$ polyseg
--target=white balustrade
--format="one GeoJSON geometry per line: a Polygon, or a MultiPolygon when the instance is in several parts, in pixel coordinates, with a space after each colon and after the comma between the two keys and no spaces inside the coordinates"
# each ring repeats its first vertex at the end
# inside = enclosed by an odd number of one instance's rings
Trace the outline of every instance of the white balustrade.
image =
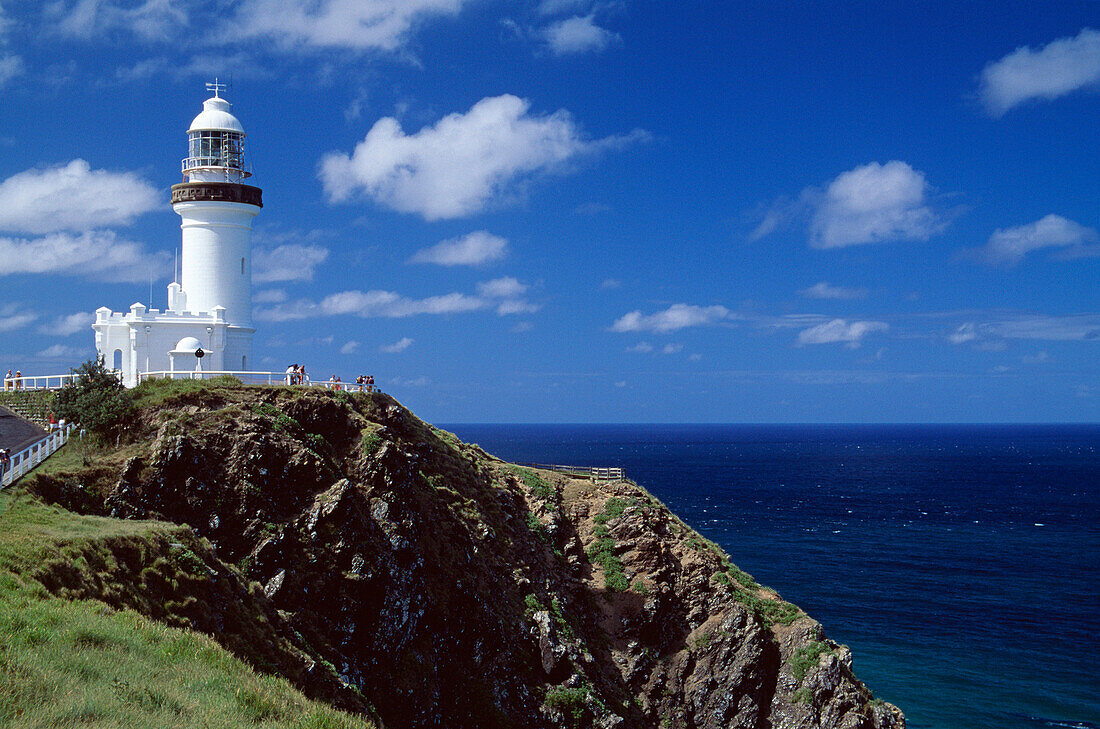
{"type": "Polygon", "coordinates": [[[77,426],[69,423],[65,428],[56,430],[44,438],[34,443],[13,455],[4,473],[0,475],[0,489],[13,483],[31,470],[51,455],[69,440],[70,434],[76,430],[77,426]]]}

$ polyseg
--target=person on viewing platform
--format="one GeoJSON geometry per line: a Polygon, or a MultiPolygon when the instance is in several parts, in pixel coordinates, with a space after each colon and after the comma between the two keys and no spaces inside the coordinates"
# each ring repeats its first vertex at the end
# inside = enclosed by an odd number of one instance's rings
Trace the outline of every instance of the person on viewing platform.
{"type": "Polygon", "coordinates": [[[0,478],[1,480],[9,468],[11,459],[7,449],[0,449],[0,478]]]}
{"type": "Polygon", "coordinates": [[[47,414],[48,429],[52,432],[58,428],[58,420],[55,414],[51,411],[47,414]]]}
{"type": "Polygon", "coordinates": [[[305,385],[309,384],[309,379],[306,371],[305,364],[300,364],[298,370],[298,385],[305,385]]]}
{"type": "Polygon", "coordinates": [[[297,370],[297,364],[292,364],[287,367],[285,372],[286,380],[286,384],[289,386],[294,384],[295,382],[297,370]]]}
{"type": "Polygon", "coordinates": [[[14,374],[10,368],[5,375],[4,389],[7,390],[12,389],[13,385],[12,379],[14,374]]]}
{"type": "Polygon", "coordinates": [[[365,376],[361,374],[356,378],[355,382],[358,386],[358,391],[363,393],[366,380],[365,376]]]}
{"type": "Polygon", "coordinates": [[[23,389],[24,385],[22,378],[21,371],[16,370],[15,375],[15,389],[23,389]]]}
{"type": "Polygon", "coordinates": [[[366,377],[367,391],[368,393],[372,393],[374,390],[374,384],[375,384],[373,375],[366,377]]]}

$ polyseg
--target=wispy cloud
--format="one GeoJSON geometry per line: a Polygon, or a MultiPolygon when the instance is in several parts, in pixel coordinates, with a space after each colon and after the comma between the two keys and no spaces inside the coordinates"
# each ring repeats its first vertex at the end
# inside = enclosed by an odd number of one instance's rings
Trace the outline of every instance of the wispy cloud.
{"type": "Polygon", "coordinates": [[[91,332],[91,326],[94,320],[94,315],[86,312],[79,312],[56,318],[40,328],[40,333],[56,336],[67,336],[78,333],[83,333],[87,334],[91,332]]]}
{"type": "Polygon", "coordinates": [[[174,36],[177,30],[188,25],[188,15],[184,5],[166,0],[145,0],[134,7],[134,3],[115,0],[61,0],[46,6],[46,16],[53,21],[55,29],[63,34],[84,39],[125,30],[145,40],[167,40],[174,36]]]}
{"type": "Polygon", "coordinates": [[[287,282],[294,281],[312,281],[317,267],[329,258],[329,249],[315,245],[286,244],[270,248],[258,246],[253,250],[253,281],[257,283],[287,282]]]}
{"type": "Polygon", "coordinates": [[[553,53],[559,56],[601,51],[620,38],[617,35],[601,27],[595,23],[594,15],[576,16],[554,22],[542,30],[543,38],[553,53]]]}
{"type": "Polygon", "coordinates": [[[680,303],[672,305],[668,309],[644,316],[640,310],[629,312],[615,321],[611,327],[611,331],[624,332],[650,331],[661,333],[673,331],[687,327],[702,326],[713,324],[729,318],[732,312],[720,304],[704,307],[680,303]]]}
{"type": "Polygon", "coordinates": [[[26,310],[21,306],[17,304],[7,304],[5,305],[0,305],[0,332],[6,332],[18,330],[34,322],[38,318],[37,314],[26,310]]]}
{"type": "Polygon", "coordinates": [[[342,203],[361,193],[382,205],[405,213],[416,213],[429,220],[465,217],[481,210],[493,202],[518,194],[518,184],[534,175],[562,170],[564,164],[586,155],[647,138],[643,132],[591,141],[585,137],[569,113],[563,110],[543,116],[529,114],[530,102],[511,95],[481,99],[467,113],[450,115],[412,135],[406,135],[395,117],[379,119],[350,155],[334,151],[322,158],[319,174],[330,201],[342,203]]]}
{"type": "Polygon", "coordinates": [[[245,0],[239,4],[237,11],[224,25],[217,40],[230,44],[246,39],[269,38],[284,48],[340,49],[394,52],[402,47],[415,27],[431,18],[458,15],[463,5],[462,0],[371,0],[367,2],[352,0],[245,0]]]}
{"type": "Polygon", "coordinates": [[[384,345],[379,348],[381,352],[391,354],[401,353],[410,347],[414,342],[413,338],[404,337],[394,343],[389,345],[384,345]]]}
{"type": "Polygon", "coordinates": [[[36,239],[0,238],[0,276],[16,274],[53,274],[71,276],[83,276],[112,281],[148,281],[151,276],[159,279],[170,267],[170,259],[166,253],[149,254],[140,243],[121,239],[112,231],[92,231],[78,235],[57,233],[36,239]]]}
{"type": "Polygon", "coordinates": [[[1073,257],[1073,251],[1077,250],[1079,256],[1100,253],[1086,244],[1096,243],[1100,238],[1096,230],[1054,214],[1050,214],[1033,223],[1004,229],[997,229],[984,247],[965,250],[961,255],[992,265],[1012,266],[1020,263],[1029,252],[1045,248],[1063,248],[1069,257],[1073,257]]]}
{"type": "Polygon", "coordinates": [[[888,331],[889,327],[885,322],[877,321],[856,321],[850,322],[843,319],[834,319],[800,332],[797,340],[800,345],[839,343],[844,343],[853,348],[859,347],[865,337],[871,333],[888,331]]]}
{"type": "Polygon", "coordinates": [[[864,288],[851,288],[839,286],[835,286],[827,282],[823,281],[808,288],[798,291],[801,295],[807,298],[831,300],[856,300],[865,298],[868,294],[868,290],[864,288]]]}
{"type": "Polygon", "coordinates": [[[477,266],[501,260],[507,256],[508,240],[481,229],[461,237],[445,240],[430,247],[419,250],[409,259],[409,263],[423,263],[447,266],[477,266]]]}
{"type": "Polygon", "coordinates": [[[345,355],[349,355],[355,353],[359,349],[360,345],[359,341],[350,340],[340,347],[340,353],[345,355]]]}
{"type": "Polygon", "coordinates": [[[44,360],[69,361],[75,361],[86,358],[92,354],[92,348],[89,346],[84,347],[56,344],[36,353],[36,357],[44,360]]]}
{"type": "Polygon", "coordinates": [[[289,321],[318,316],[351,315],[367,318],[402,318],[417,315],[441,315],[471,312],[488,308],[493,303],[482,298],[459,293],[453,293],[419,299],[408,298],[392,291],[378,290],[366,291],[351,290],[330,295],[319,302],[303,299],[256,310],[256,319],[264,321],[289,321]]]}
{"type": "Polygon", "coordinates": [[[980,94],[987,110],[993,117],[1000,117],[1013,107],[1031,100],[1052,100],[1081,89],[1100,86],[1100,31],[1085,27],[1076,37],[1058,39],[1036,50],[1029,47],[1021,47],[997,61],[991,63],[982,70],[980,94]]]}

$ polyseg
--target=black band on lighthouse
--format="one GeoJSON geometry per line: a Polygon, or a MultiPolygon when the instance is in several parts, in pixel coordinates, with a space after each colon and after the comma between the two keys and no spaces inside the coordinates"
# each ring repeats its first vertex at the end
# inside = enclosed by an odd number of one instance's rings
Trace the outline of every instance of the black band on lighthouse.
{"type": "Polygon", "coordinates": [[[171,203],[201,201],[233,202],[253,205],[262,208],[262,190],[257,187],[237,183],[219,182],[190,182],[173,185],[171,189],[171,203]]]}

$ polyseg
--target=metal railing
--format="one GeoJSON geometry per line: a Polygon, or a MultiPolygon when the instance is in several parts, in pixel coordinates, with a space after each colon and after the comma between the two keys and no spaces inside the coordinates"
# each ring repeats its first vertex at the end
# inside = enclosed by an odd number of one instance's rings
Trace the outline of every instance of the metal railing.
{"type": "Polygon", "coordinates": [[[588,478],[595,481],[604,480],[616,481],[625,479],[624,469],[620,467],[596,467],[530,463],[523,463],[518,465],[547,470],[568,475],[588,478]]]}
{"type": "Polygon", "coordinates": [[[69,424],[25,448],[12,456],[10,462],[0,477],[0,489],[13,483],[31,470],[55,452],[68,441],[70,434],[78,427],[74,424],[69,424]]]}

